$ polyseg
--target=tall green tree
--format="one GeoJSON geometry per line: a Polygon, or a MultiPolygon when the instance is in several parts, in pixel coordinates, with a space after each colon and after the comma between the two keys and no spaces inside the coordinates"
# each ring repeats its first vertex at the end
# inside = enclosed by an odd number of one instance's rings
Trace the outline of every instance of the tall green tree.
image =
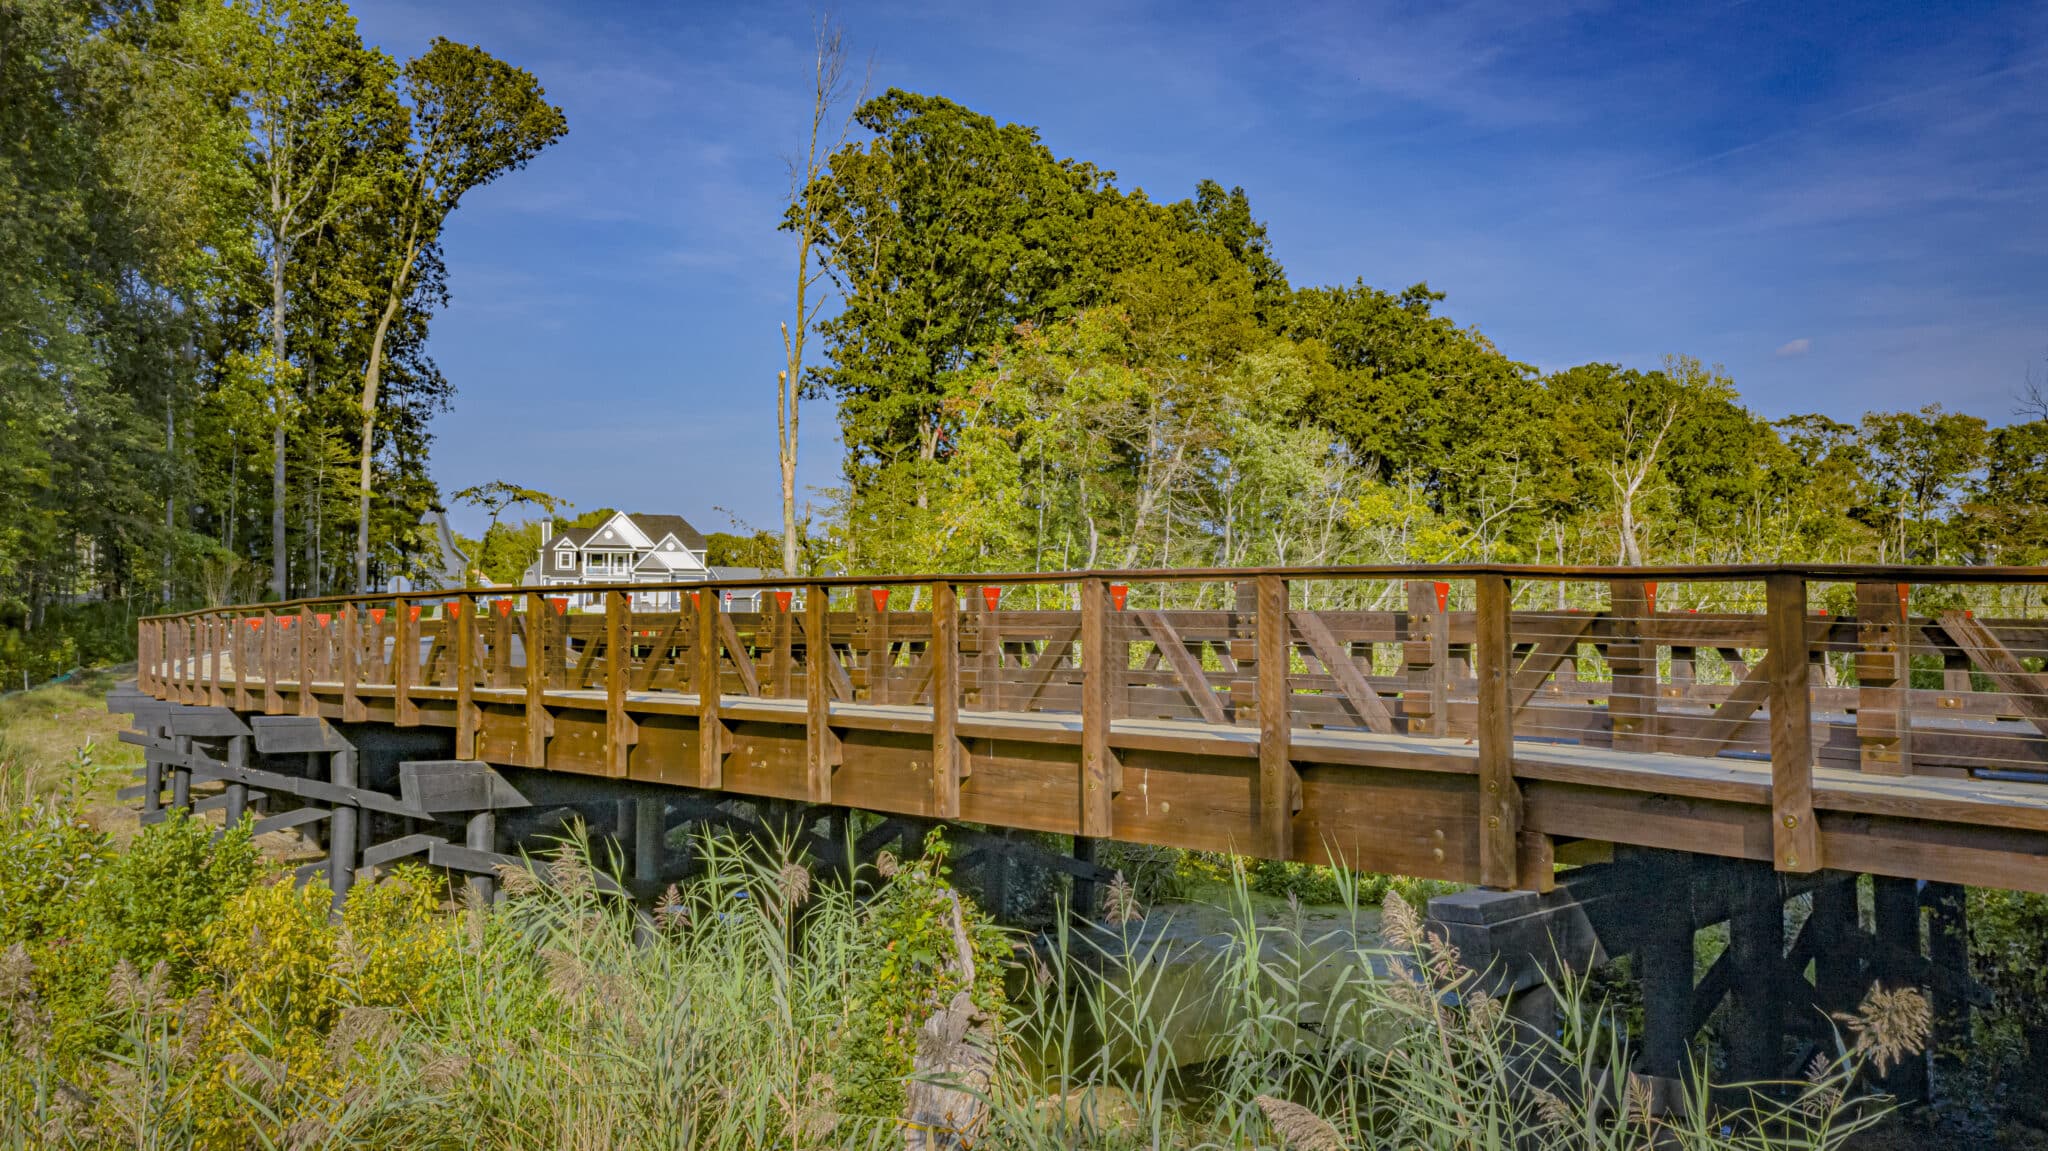
{"type": "Polygon", "coordinates": [[[861,485],[884,465],[907,458],[929,463],[938,458],[945,435],[940,413],[945,377],[1015,324],[1067,315],[1082,300],[1072,273],[1074,246],[1109,175],[1088,164],[1056,158],[1030,127],[999,123],[943,98],[891,89],[860,107],[856,119],[874,138],[835,152],[814,196],[825,227],[823,247],[844,307],[818,327],[831,364],[811,370],[809,383],[839,401],[849,483],[861,485]]]}
{"type": "Polygon", "coordinates": [[[287,443],[290,398],[284,382],[290,357],[292,271],[300,248],[350,208],[377,191],[377,149],[401,114],[393,89],[395,67],[386,55],[362,45],[353,16],[343,0],[239,0],[222,6],[199,6],[229,72],[236,108],[247,117],[249,128],[243,156],[257,194],[251,215],[269,290],[268,323],[272,417],[271,594],[280,599],[288,596],[287,505],[287,443]]]}
{"type": "Polygon", "coordinates": [[[371,298],[379,300],[360,392],[359,479],[354,575],[357,591],[370,591],[371,504],[376,425],[388,336],[413,292],[421,263],[434,249],[449,218],[465,195],[524,165],[567,131],[566,119],[531,74],[475,48],[436,37],[426,53],[404,65],[402,76],[411,127],[399,149],[381,156],[374,194],[365,205],[375,252],[384,257],[375,263],[371,298]]]}

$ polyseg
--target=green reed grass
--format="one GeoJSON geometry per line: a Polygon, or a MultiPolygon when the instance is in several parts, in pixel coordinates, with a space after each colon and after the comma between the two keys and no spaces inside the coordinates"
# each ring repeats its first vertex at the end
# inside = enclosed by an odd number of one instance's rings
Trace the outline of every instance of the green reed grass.
{"type": "MultiPolygon", "coordinates": [[[[598,890],[589,843],[578,836],[550,857],[550,885],[510,872],[499,904],[448,913],[445,969],[432,997],[384,1007],[350,1003],[345,981],[330,989],[344,1005],[310,1057],[222,982],[179,1000],[129,967],[109,1002],[102,1050],[64,1066],[38,1041],[52,1023],[37,993],[36,940],[7,941],[0,977],[0,1148],[455,1148],[514,1149],[904,1147],[896,1116],[848,1104],[863,1068],[847,1066],[844,1038],[865,1008],[884,878],[867,868],[852,883],[821,880],[783,844],[760,850],[715,836],[698,841],[699,875],[671,890],[652,916],[598,890]]],[[[1925,1038],[1924,1001],[1875,998],[1830,1059],[1735,1114],[1714,1110],[1702,1089],[1674,1116],[1652,1113],[1649,1085],[1631,1073],[1627,1034],[1579,980],[1554,986],[1562,1028],[1545,1034],[1518,1022],[1397,893],[1386,901],[1380,943],[1354,877],[1338,872],[1346,923],[1311,935],[1302,916],[1259,921],[1243,868],[1234,869],[1234,925],[1227,940],[1193,957],[1142,922],[1061,926],[1040,942],[1018,938],[973,1146],[1028,1149],[1214,1147],[1499,1149],[1504,1148],[1834,1149],[1884,1116],[1887,1104],[1860,1088],[1865,1067],[1925,1038]],[[1212,1033],[1200,1059],[1183,1066],[1175,1040],[1197,1025],[1212,1033]]],[[[914,1028],[936,1000],[900,1020],[914,1028]]]]}

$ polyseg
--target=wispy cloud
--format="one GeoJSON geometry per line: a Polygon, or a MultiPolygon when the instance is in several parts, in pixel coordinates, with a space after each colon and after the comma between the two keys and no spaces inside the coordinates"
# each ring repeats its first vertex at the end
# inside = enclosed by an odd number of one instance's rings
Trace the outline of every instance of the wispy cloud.
{"type": "Polygon", "coordinates": [[[1812,349],[1812,339],[1805,337],[1801,337],[1789,341],[1781,345],[1774,350],[1773,355],[1778,358],[1793,358],[1807,355],[1812,349]]]}

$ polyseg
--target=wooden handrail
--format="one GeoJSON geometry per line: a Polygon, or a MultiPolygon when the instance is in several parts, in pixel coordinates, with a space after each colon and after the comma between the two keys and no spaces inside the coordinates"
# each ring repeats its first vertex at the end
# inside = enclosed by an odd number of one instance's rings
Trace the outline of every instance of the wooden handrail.
{"type": "MultiPolygon", "coordinates": [[[[1794,575],[1811,582],[1847,583],[1880,582],[1916,584],[2048,584],[2048,566],[1825,564],[1745,564],[1641,566],[1473,564],[1408,564],[1184,568],[1178,569],[1100,569],[1048,572],[926,573],[894,575],[795,576],[721,580],[576,585],[575,594],[594,594],[613,589],[643,592],[661,591],[786,589],[809,584],[831,588],[928,586],[943,581],[1010,586],[1075,584],[1088,577],[1123,583],[1211,583],[1255,579],[1266,574],[1293,581],[1341,579],[1432,580],[1468,581],[1489,574],[1509,580],[1645,580],[1665,582],[1760,582],[1773,575],[1794,575]]],[[[320,596],[273,602],[201,608],[143,617],[147,619],[191,618],[214,611],[295,610],[302,605],[338,605],[397,599],[432,602],[466,592],[508,596],[561,592],[560,585],[523,585],[484,589],[474,588],[320,596]]]]}

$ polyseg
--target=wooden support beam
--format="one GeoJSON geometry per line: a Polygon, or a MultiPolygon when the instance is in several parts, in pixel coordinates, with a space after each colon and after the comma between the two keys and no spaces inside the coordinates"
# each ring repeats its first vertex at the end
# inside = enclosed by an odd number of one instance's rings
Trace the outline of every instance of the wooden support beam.
{"type": "MultiPolygon", "coordinates": [[[[1922,949],[1922,917],[1916,882],[1910,879],[1885,876],[1872,876],[1875,962],[1869,980],[1891,990],[1919,983],[1922,949]]],[[[1928,1091],[1927,1065],[1924,1056],[1915,1053],[1897,1062],[1879,1080],[1883,1088],[1902,1102],[1909,1103],[1926,1099],[1928,1091]]]]}
{"type": "Polygon", "coordinates": [[[364,722],[367,718],[367,709],[362,701],[359,691],[362,675],[362,658],[364,641],[361,610],[354,604],[348,604],[342,610],[340,621],[342,704],[344,722],[364,722]]]}
{"type": "Polygon", "coordinates": [[[461,760],[476,759],[476,737],[479,718],[474,701],[477,673],[475,642],[477,627],[475,598],[466,594],[449,601],[444,610],[448,621],[447,626],[454,629],[454,670],[456,698],[455,756],[461,760]]]}
{"type": "MultiPolygon", "coordinates": [[[[2016,713],[2027,720],[2040,733],[2048,736],[2048,677],[2028,671],[1985,624],[1964,611],[1944,611],[1937,617],[1940,627],[2009,700],[2016,713]]],[[[1969,672],[1966,666],[1960,679],[1967,685],[1969,672]]]]}
{"type": "Polygon", "coordinates": [[[717,590],[694,593],[696,616],[695,670],[693,684],[698,699],[699,755],[697,787],[715,789],[723,787],[723,762],[731,747],[731,735],[721,717],[722,687],[721,638],[731,630],[729,621],[724,619],[717,590]]]}
{"type": "Polygon", "coordinates": [[[613,778],[626,778],[631,747],[639,741],[639,729],[627,712],[628,680],[632,657],[631,626],[631,602],[627,592],[614,589],[604,593],[605,616],[604,660],[606,704],[606,726],[605,749],[606,774],[613,778]]]}
{"type": "Polygon", "coordinates": [[[419,636],[418,621],[419,605],[402,599],[394,600],[392,611],[394,624],[395,646],[393,661],[393,690],[395,726],[402,727],[416,726],[419,722],[419,710],[410,692],[419,683],[419,636]]]}
{"type": "Polygon", "coordinates": [[[831,669],[837,666],[829,634],[829,589],[815,584],[806,586],[805,595],[806,795],[811,803],[832,803],[832,774],[843,760],[839,737],[830,723],[830,706],[833,695],[831,669]]]}
{"type": "Polygon", "coordinates": [[[1806,586],[1804,577],[1795,573],[1776,573],[1766,577],[1766,625],[1771,655],[1770,708],[1772,778],[1772,823],[1775,867],[1781,871],[1808,872],[1819,870],[1823,863],[1813,801],[1814,745],[1812,727],[1806,586]]]}
{"type": "Polygon", "coordinates": [[[961,788],[971,769],[966,746],[957,733],[960,696],[959,617],[955,586],[949,581],[941,580],[932,585],[931,635],[928,656],[931,669],[933,806],[937,818],[959,818],[961,788]]]}
{"type": "Polygon", "coordinates": [[[310,608],[301,606],[294,628],[297,639],[295,653],[296,657],[297,713],[302,716],[316,716],[318,712],[317,702],[313,693],[313,671],[312,648],[316,634],[314,615],[310,608]]]}
{"type": "Polygon", "coordinates": [[[1640,855],[1647,885],[1665,893],[1659,913],[1643,917],[1634,960],[1635,972],[1642,988],[1644,1017],[1644,1072],[1652,1077],[1676,1079],[1688,1070],[1687,1046],[1694,1029],[1692,1015],[1696,957],[1694,947],[1695,928],[1692,909],[1690,856],[1675,852],[1647,852],[1640,855]]]}
{"type": "Polygon", "coordinates": [[[858,607],[865,621],[862,655],[862,667],[865,678],[864,692],[859,696],[864,702],[891,703],[890,678],[893,653],[889,633],[888,590],[884,588],[869,588],[857,593],[862,597],[858,607]],[[877,592],[881,602],[876,604],[877,592]]]}
{"type": "Polygon", "coordinates": [[[1736,862],[1729,893],[1730,961],[1728,1059],[1731,1079],[1751,1084],[1782,1078],[1780,1047],[1784,1031],[1784,907],[1778,875],[1760,863],[1736,862]]]}
{"type": "Polygon", "coordinates": [[[1120,774],[1118,759],[1110,744],[1112,721],[1112,683],[1116,676],[1110,637],[1110,610],[1106,581],[1091,577],[1080,582],[1081,646],[1083,677],[1081,706],[1082,742],[1079,826],[1082,837],[1113,838],[1113,802],[1120,774]]]}
{"type": "Polygon", "coordinates": [[[1559,630],[1536,639],[1514,673],[1510,685],[1510,704],[1513,715],[1518,717],[1530,706],[1546,681],[1566,667],[1575,665],[1579,644],[1594,622],[1592,615],[1565,617],[1548,617],[1545,623],[1559,630]]]}
{"type": "Polygon", "coordinates": [[[760,630],[756,635],[757,643],[766,650],[761,671],[761,695],[768,698],[790,698],[793,690],[793,643],[792,612],[783,609],[778,594],[763,591],[758,597],[760,630]]]}
{"type": "Polygon", "coordinates": [[[1227,625],[1228,639],[1226,647],[1238,674],[1227,687],[1232,721],[1241,727],[1258,725],[1256,666],[1260,658],[1257,617],[1258,589],[1254,579],[1236,581],[1233,589],[1234,603],[1227,625]]]}
{"type": "Polygon", "coordinates": [[[228,641],[228,633],[233,624],[232,620],[225,616],[208,616],[207,626],[208,702],[213,706],[227,706],[228,700],[222,688],[224,658],[228,641]]]}
{"type": "MultiPolygon", "coordinates": [[[[752,697],[762,696],[760,680],[755,664],[739,634],[730,614],[721,611],[717,615],[716,624],[727,655],[740,681],[743,694],[752,697]]],[[[715,596],[717,592],[707,592],[706,595],[715,596]]]]}
{"type": "MultiPolygon", "coordinates": [[[[338,915],[344,908],[354,877],[359,836],[360,811],[355,805],[337,802],[332,809],[328,863],[328,874],[332,898],[332,911],[338,915]]],[[[350,750],[332,753],[329,757],[329,782],[336,787],[353,789],[358,785],[356,751],[350,750]]]]}
{"type": "Polygon", "coordinates": [[[1612,677],[1608,706],[1615,750],[1652,750],[1656,742],[1658,702],[1657,647],[1642,639],[1649,630],[1653,609],[1649,584],[1640,580],[1613,580],[1610,585],[1611,608],[1608,620],[1614,637],[1606,648],[1612,677]]]}
{"type": "Polygon", "coordinates": [[[553,608],[540,593],[528,592],[526,599],[523,645],[524,649],[524,667],[525,743],[522,760],[523,766],[540,767],[546,764],[546,741],[552,733],[552,720],[546,705],[549,636],[553,608]]]}
{"type": "Polygon", "coordinates": [[[283,713],[283,698],[278,685],[281,678],[282,660],[282,629],[277,614],[266,609],[261,617],[260,630],[262,634],[264,683],[262,709],[267,716],[283,713]]]}
{"type": "Polygon", "coordinates": [[[1287,582],[1279,576],[1263,575],[1255,578],[1256,686],[1259,755],[1254,808],[1257,840],[1254,853],[1269,858],[1289,858],[1293,850],[1293,822],[1299,799],[1299,779],[1291,760],[1291,693],[1288,682],[1291,650],[1287,582]]]}
{"type": "Polygon", "coordinates": [[[1200,659],[1189,648],[1164,611],[1152,610],[1132,613],[1160,652],[1204,722],[1222,724],[1229,722],[1223,703],[1209,683],[1200,659]]]}
{"type": "Polygon", "coordinates": [[[1445,603],[1440,593],[1448,591],[1448,585],[1426,580],[1415,580],[1406,582],[1406,612],[1399,617],[1406,678],[1401,704],[1407,732],[1412,735],[1440,737],[1448,735],[1449,655],[1445,603]]]}
{"type": "Polygon", "coordinates": [[[1349,654],[1337,640],[1319,614],[1312,611],[1289,612],[1291,625],[1307,643],[1311,651],[1336,681],[1340,693],[1351,705],[1361,723],[1372,732],[1390,734],[1395,730],[1393,720],[1384,703],[1349,654]]]}
{"type": "Polygon", "coordinates": [[[1481,885],[1509,889],[1519,886],[1517,847],[1523,815],[1522,795],[1514,776],[1512,709],[1509,696],[1509,665],[1512,653],[1509,645],[1510,587],[1507,580],[1497,575],[1475,576],[1476,604],[1474,658],[1478,696],[1476,737],[1480,804],[1479,832],[1481,885]]]}
{"type": "Polygon", "coordinates": [[[433,814],[464,813],[482,810],[500,810],[531,807],[531,803],[522,793],[487,763],[471,760],[412,760],[399,763],[399,785],[400,801],[415,812],[433,814]]]}
{"type": "Polygon", "coordinates": [[[1001,613],[987,602],[986,589],[976,588],[970,596],[968,603],[975,645],[974,678],[974,699],[977,710],[998,711],[1002,709],[1003,689],[1002,681],[1004,648],[1002,634],[1001,613]]]}
{"type": "Polygon", "coordinates": [[[1909,584],[1863,582],[1856,585],[1858,651],[1856,655],[1857,697],[1856,725],[1862,771],[1876,774],[1903,775],[1912,774],[1909,653],[1910,642],[1905,621],[1909,584]]]}
{"type": "Polygon", "coordinates": [[[1927,910],[1927,957],[1934,978],[1930,979],[1935,1028],[1929,1047],[1938,1070],[1946,1069],[1950,1074],[1960,1070],[1958,1056],[1966,1047],[1971,1031],[1971,1007],[1967,998],[1957,993],[1958,985],[1967,986],[1971,982],[1966,891],[1959,884],[1929,883],[1924,887],[1923,902],[1927,910]]]}

